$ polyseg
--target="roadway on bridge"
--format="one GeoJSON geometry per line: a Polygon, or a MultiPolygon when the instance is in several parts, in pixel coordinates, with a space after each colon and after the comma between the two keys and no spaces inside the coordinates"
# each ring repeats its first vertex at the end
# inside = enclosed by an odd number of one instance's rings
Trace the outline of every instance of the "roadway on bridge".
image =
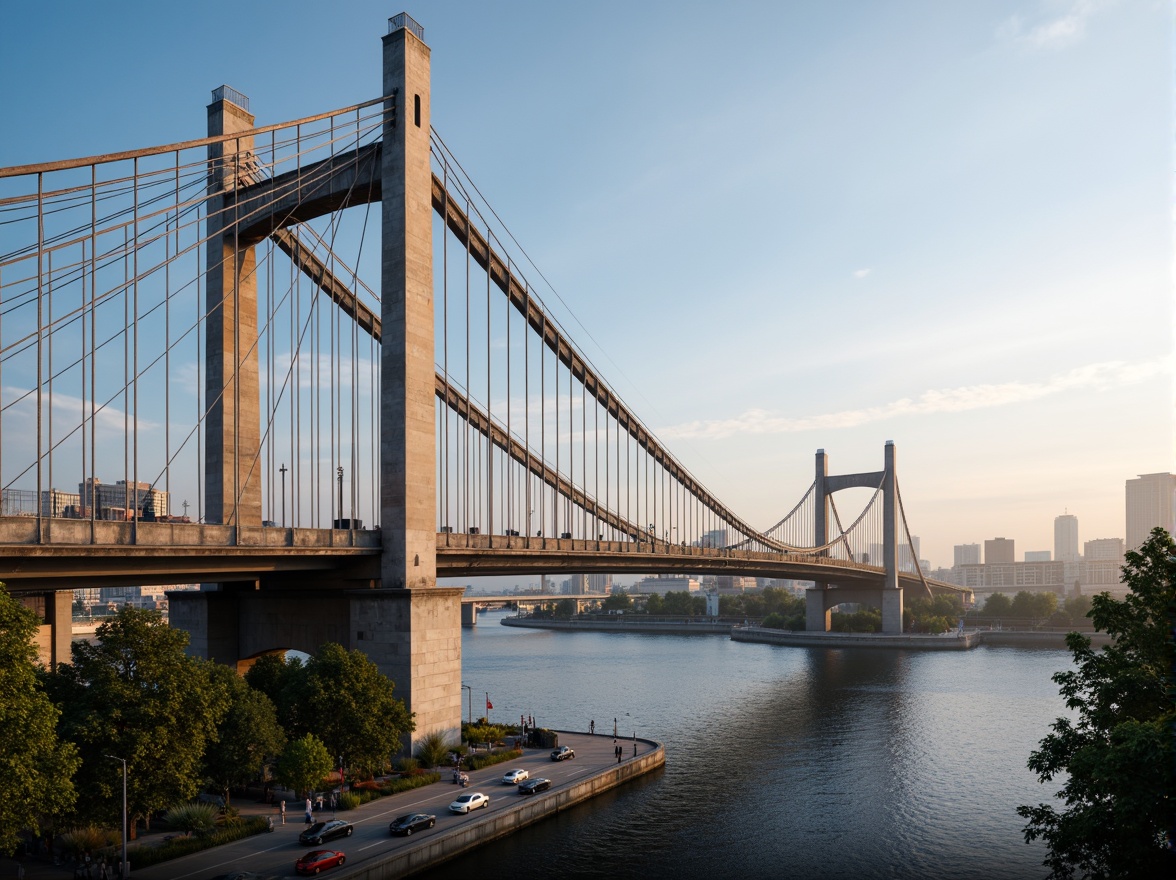
{"type": "MultiPolygon", "coordinates": [[[[318,848],[299,845],[298,836],[305,827],[301,802],[287,803],[287,823],[272,834],[263,834],[147,868],[131,868],[135,880],[206,880],[234,870],[250,870],[266,876],[294,878],[294,861],[312,849],[332,849],[346,853],[346,866],[327,871],[323,876],[344,878],[354,866],[368,866],[398,849],[425,844],[492,813],[507,811],[530,799],[518,794],[516,786],[501,784],[501,778],[508,769],[524,768],[534,777],[551,778],[553,792],[617,765],[610,723],[608,733],[601,732],[606,723],[600,719],[596,735],[559,733],[559,743],[573,747],[576,758],[559,762],[550,761],[550,749],[526,749],[523,758],[469,773],[470,785],[464,790],[449,781],[448,771],[443,771],[442,782],[379,799],[356,809],[334,814],[354,824],[354,836],[330,841],[318,848]],[[406,837],[391,837],[387,824],[396,817],[411,812],[425,812],[437,815],[435,828],[406,837]],[[467,815],[451,814],[446,807],[461,793],[479,791],[490,796],[490,806],[467,815]]],[[[30,865],[26,871],[29,879],[66,876],[61,867],[30,865]]],[[[276,815],[274,808],[251,803],[237,803],[244,815],[276,815]]],[[[634,741],[621,738],[625,762],[634,759],[634,741]]],[[[648,742],[637,739],[637,756],[649,754],[656,748],[648,742]]],[[[315,815],[331,819],[330,810],[315,815]]]]}

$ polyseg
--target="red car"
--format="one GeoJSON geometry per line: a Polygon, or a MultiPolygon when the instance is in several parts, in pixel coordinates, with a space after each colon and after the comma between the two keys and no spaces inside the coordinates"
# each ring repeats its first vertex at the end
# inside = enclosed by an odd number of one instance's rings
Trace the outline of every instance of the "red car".
{"type": "Polygon", "coordinates": [[[343,865],[345,861],[345,853],[327,850],[316,850],[308,853],[298,860],[295,865],[295,869],[298,874],[314,875],[325,869],[343,865]]]}

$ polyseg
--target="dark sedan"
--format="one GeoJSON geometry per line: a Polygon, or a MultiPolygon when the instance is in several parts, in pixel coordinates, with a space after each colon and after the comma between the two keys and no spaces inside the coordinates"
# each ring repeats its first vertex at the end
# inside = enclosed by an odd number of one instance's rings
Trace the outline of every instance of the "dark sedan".
{"type": "Polygon", "coordinates": [[[535,778],[526,781],[519,785],[518,792],[521,795],[531,795],[550,789],[552,781],[546,778],[535,778]]]}
{"type": "Polygon", "coordinates": [[[295,869],[296,873],[311,875],[332,867],[341,866],[345,863],[345,853],[327,850],[318,850],[307,853],[296,862],[295,869]]]}
{"type": "Polygon", "coordinates": [[[417,831],[425,830],[434,827],[436,820],[435,815],[420,813],[400,816],[390,823],[389,830],[391,834],[408,836],[417,831]]]}
{"type": "Polygon", "coordinates": [[[319,845],[328,840],[341,837],[350,837],[353,832],[353,826],[348,822],[337,819],[325,822],[318,822],[314,824],[299,835],[299,842],[305,845],[319,845]]]}

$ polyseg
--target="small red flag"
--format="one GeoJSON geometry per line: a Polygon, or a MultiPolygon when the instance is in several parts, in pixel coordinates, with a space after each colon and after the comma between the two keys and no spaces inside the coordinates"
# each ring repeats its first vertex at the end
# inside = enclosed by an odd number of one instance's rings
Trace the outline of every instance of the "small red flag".
{"type": "Polygon", "coordinates": [[[487,710],[489,710],[493,709],[493,705],[487,697],[486,706],[487,710]]]}

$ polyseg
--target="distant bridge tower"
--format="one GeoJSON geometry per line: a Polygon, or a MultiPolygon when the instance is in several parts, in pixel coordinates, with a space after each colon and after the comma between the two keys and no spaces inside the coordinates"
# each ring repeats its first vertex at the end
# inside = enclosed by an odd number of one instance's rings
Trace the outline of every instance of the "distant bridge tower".
{"type": "Polygon", "coordinates": [[[829,631],[831,609],[841,603],[854,602],[881,607],[884,633],[902,633],[903,623],[903,592],[898,580],[898,510],[896,468],[896,448],[893,441],[886,441],[883,471],[833,476],[828,475],[828,457],[823,449],[817,450],[815,482],[815,545],[822,546],[829,542],[829,496],[838,491],[851,488],[883,489],[883,566],[886,572],[884,584],[880,591],[856,588],[844,589],[822,581],[807,593],[806,631],[829,631]]]}

